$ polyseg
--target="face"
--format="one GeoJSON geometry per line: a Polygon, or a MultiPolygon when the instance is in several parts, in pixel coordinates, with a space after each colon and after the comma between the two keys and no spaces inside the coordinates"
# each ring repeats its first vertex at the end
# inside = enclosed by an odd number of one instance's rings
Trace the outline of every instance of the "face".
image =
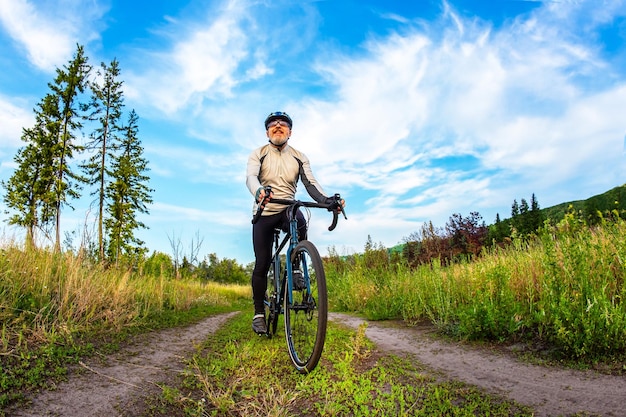
{"type": "Polygon", "coordinates": [[[281,120],[275,120],[282,123],[272,123],[269,125],[266,133],[271,142],[272,143],[277,146],[282,146],[289,139],[291,132],[289,125],[281,120]]]}

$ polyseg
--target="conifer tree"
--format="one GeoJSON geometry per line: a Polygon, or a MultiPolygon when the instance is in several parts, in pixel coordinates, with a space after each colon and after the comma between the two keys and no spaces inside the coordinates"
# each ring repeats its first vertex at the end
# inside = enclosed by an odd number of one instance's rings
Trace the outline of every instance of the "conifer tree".
{"type": "Polygon", "coordinates": [[[117,263],[123,254],[131,257],[145,253],[144,242],[137,238],[134,233],[137,228],[148,228],[136,218],[139,213],[148,213],[147,205],[153,202],[150,194],[154,191],[148,187],[149,177],[145,174],[149,170],[147,161],[143,156],[143,150],[138,135],[138,117],[133,109],[129,116],[128,125],[124,127],[120,153],[112,159],[111,168],[112,181],[107,188],[106,195],[108,202],[106,209],[107,215],[104,222],[109,240],[108,245],[108,253],[110,258],[117,263]]]}
{"type": "Polygon", "coordinates": [[[537,199],[534,193],[533,193],[531,197],[530,212],[531,221],[530,219],[531,227],[532,231],[535,231],[542,227],[544,220],[544,216],[541,210],[537,199]]]}
{"type": "Polygon", "coordinates": [[[509,232],[507,229],[507,224],[501,220],[499,213],[496,213],[495,223],[489,227],[489,240],[497,242],[503,242],[505,238],[509,236],[509,232]]]}
{"type": "Polygon", "coordinates": [[[521,200],[519,211],[520,209],[520,215],[525,215],[529,210],[529,206],[527,201],[523,198],[521,200]]]}
{"type": "Polygon", "coordinates": [[[44,97],[35,110],[36,123],[33,128],[23,130],[22,140],[26,142],[25,147],[19,150],[14,159],[18,167],[8,182],[2,184],[7,192],[3,198],[7,206],[17,212],[8,219],[9,223],[24,226],[27,230],[26,245],[34,244],[36,228],[47,233],[52,223],[55,230],[54,244],[55,250],[60,250],[60,219],[61,209],[69,200],[80,196],[77,187],[85,180],[79,175],[75,174],[70,165],[75,152],[82,149],[75,141],[77,132],[81,129],[78,96],[84,91],[85,81],[90,69],[82,47],[78,44],[75,56],[64,69],[58,69],[53,83],[48,84],[51,91],[44,97]]]}
{"type": "Polygon", "coordinates": [[[53,83],[49,84],[53,96],[58,102],[58,119],[53,121],[58,123],[58,130],[55,137],[52,137],[52,165],[54,179],[51,190],[52,201],[46,202],[50,204],[55,220],[55,250],[60,251],[60,224],[61,210],[64,205],[69,205],[69,200],[80,197],[79,188],[86,180],[74,171],[71,166],[75,152],[81,152],[84,148],[76,143],[76,136],[82,127],[80,109],[79,94],[84,93],[85,86],[87,77],[91,69],[84,53],[84,48],[79,45],[73,59],[62,69],[57,69],[57,75],[53,83]]]}
{"type": "Polygon", "coordinates": [[[519,205],[516,199],[514,199],[511,210],[511,224],[514,229],[519,233],[521,224],[520,226],[521,221],[520,216],[520,210],[519,205]]]}
{"type": "Polygon", "coordinates": [[[90,102],[85,106],[85,110],[89,111],[88,119],[96,123],[94,131],[90,134],[90,140],[87,147],[91,154],[89,158],[82,166],[87,177],[89,185],[97,187],[91,194],[97,196],[97,204],[98,254],[101,261],[105,260],[104,245],[104,233],[103,226],[105,203],[105,192],[110,175],[107,161],[114,157],[120,142],[121,121],[123,104],[122,82],[118,80],[120,72],[118,61],[114,59],[108,67],[105,63],[101,63],[101,68],[98,72],[98,80],[88,83],[92,94],[90,102]]]}
{"type": "Polygon", "coordinates": [[[520,212],[518,224],[519,226],[519,231],[522,235],[526,235],[532,232],[532,227],[530,224],[529,209],[529,205],[527,201],[522,197],[520,205],[520,212]]]}
{"type": "Polygon", "coordinates": [[[511,213],[511,217],[513,218],[519,215],[520,213],[518,202],[515,198],[512,205],[511,213]]]}
{"type": "MultiPolygon", "coordinates": [[[[45,144],[45,140],[50,137],[45,134],[45,127],[39,112],[36,125],[30,129],[23,129],[22,140],[28,144],[19,150],[14,158],[18,167],[14,173],[7,182],[1,182],[6,191],[4,198],[5,205],[15,211],[8,219],[8,223],[26,228],[26,247],[34,247],[36,238],[36,229],[51,218],[43,213],[44,201],[47,192],[51,187],[51,160],[50,156],[51,146],[45,144]]],[[[39,106],[44,106],[43,101],[39,106]]]]}

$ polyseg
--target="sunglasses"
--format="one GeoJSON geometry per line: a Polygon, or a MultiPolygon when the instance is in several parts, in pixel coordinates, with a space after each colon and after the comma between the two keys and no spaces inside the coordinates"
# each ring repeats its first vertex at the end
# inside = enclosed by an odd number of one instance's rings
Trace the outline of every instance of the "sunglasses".
{"type": "Polygon", "coordinates": [[[289,127],[289,123],[287,121],[279,119],[277,119],[268,123],[267,126],[268,128],[278,126],[280,125],[281,126],[289,127]]]}

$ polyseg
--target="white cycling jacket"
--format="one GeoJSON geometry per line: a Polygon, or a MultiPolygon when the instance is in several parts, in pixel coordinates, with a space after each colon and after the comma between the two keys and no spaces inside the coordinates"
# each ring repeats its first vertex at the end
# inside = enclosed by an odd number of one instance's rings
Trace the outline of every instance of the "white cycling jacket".
{"type": "MultiPolygon", "coordinates": [[[[327,196],[313,175],[308,158],[301,152],[286,144],[282,151],[269,144],[267,144],[258,148],[251,153],[248,160],[246,182],[248,189],[254,197],[259,187],[271,186],[275,198],[282,199],[294,199],[299,178],[302,182],[309,195],[318,203],[326,203],[327,196]]],[[[287,206],[272,204],[266,205],[262,215],[271,215],[283,211],[287,206]]],[[[253,214],[257,209],[256,201],[253,208],[253,214]]]]}

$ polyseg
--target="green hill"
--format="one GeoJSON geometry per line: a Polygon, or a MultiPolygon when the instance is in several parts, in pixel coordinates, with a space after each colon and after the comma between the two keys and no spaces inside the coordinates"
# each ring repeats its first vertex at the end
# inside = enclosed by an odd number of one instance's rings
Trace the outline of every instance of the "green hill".
{"type": "Polygon", "coordinates": [[[585,200],[579,200],[563,203],[543,209],[542,210],[544,218],[557,221],[562,219],[568,211],[570,205],[577,212],[582,212],[586,216],[597,211],[604,212],[616,209],[626,210],[626,184],[624,184],[598,195],[593,196],[585,200]]]}
{"type": "MultiPolygon", "coordinates": [[[[540,210],[543,218],[551,220],[553,222],[557,222],[563,219],[566,213],[570,210],[570,205],[576,213],[581,213],[585,219],[589,219],[591,213],[597,213],[599,210],[602,214],[615,209],[622,210],[626,210],[626,184],[616,187],[601,194],[593,196],[584,200],[579,200],[561,203],[560,204],[545,208],[540,210]]],[[[402,253],[405,245],[406,244],[402,242],[388,249],[389,253],[402,253]]],[[[509,217],[502,219],[503,227],[508,230],[511,220],[509,217]]],[[[492,223],[489,227],[494,226],[492,223]]]]}

